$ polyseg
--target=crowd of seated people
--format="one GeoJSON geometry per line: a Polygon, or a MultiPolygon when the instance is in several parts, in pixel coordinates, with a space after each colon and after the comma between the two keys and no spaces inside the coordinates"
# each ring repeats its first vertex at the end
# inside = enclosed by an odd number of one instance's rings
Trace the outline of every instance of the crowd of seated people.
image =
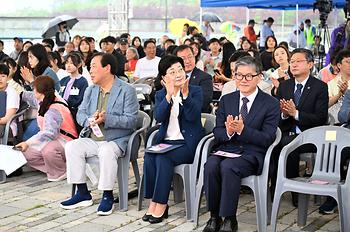
{"type": "MultiPolygon", "coordinates": [[[[15,49],[11,57],[5,57],[0,64],[0,91],[5,92],[7,97],[5,114],[0,116],[0,137],[8,121],[18,110],[23,102],[27,102],[30,107],[21,125],[11,124],[11,132],[8,136],[17,137],[17,126],[25,128],[22,141],[14,145],[22,151],[30,166],[46,174],[48,181],[59,181],[64,180],[77,185],[77,193],[71,198],[62,202],[60,207],[67,209],[91,206],[93,202],[86,181],[85,172],[86,158],[94,156],[99,158],[100,172],[98,189],[104,192],[97,211],[99,215],[110,215],[113,211],[113,190],[116,179],[117,161],[125,153],[127,140],[135,129],[139,107],[136,91],[131,82],[150,77],[154,77],[154,118],[160,124],[156,142],[181,145],[161,155],[150,152],[144,153],[144,197],[150,200],[149,206],[142,220],[157,224],[168,216],[168,199],[175,165],[192,163],[195,149],[203,135],[200,113],[215,113],[216,123],[213,133],[218,143],[215,149],[238,154],[238,158],[228,158],[210,155],[204,169],[205,191],[211,216],[203,231],[236,231],[238,226],[236,217],[240,180],[246,176],[260,174],[267,148],[273,141],[278,126],[282,132],[282,139],[273,152],[271,164],[271,187],[274,192],[280,151],[299,134],[310,128],[327,125],[329,113],[336,119],[336,126],[349,122],[350,100],[350,50],[335,48],[330,56],[330,64],[319,71],[318,77],[314,75],[315,68],[314,51],[307,48],[290,49],[285,41],[278,41],[273,34],[265,36],[259,52],[256,42],[257,36],[252,36],[242,38],[237,50],[233,43],[224,38],[212,38],[208,41],[192,27],[191,31],[175,44],[174,40],[164,37],[160,47],[154,38],[143,40],[137,36],[131,38],[127,33],[119,37],[108,36],[98,41],[99,49],[95,50],[95,38],[76,36],[56,50],[54,41],[47,39],[41,44],[24,43],[20,37],[14,38],[15,49]],[[81,128],[86,133],[78,139],[81,128]]],[[[313,147],[304,146],[295,151],[288,159],[287,178],[299,177],[299,162],[301,153],[314,151],[313,147]]],[[[332,199],[328,199],[320,208],[321,213],[332,213],[337,204],[332,199]]],[[[298,206],[297,195],[292,192],[292,204],[298,206]]],[[[344,152],[345,160],[350,155],[344,152]]],[[[253,20],[248,27],[254,26],[253,20]]]]}

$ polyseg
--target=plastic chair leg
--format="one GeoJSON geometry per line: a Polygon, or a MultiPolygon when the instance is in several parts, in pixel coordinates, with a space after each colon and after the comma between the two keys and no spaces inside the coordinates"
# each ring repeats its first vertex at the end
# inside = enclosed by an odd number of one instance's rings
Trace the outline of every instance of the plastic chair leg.
{"type": "Polygon", "coordinates": [[[276,231],[277,224],[277,220],[280,203],[280,200],[283,193],[277,184],[276,188],[274,198],[272,209],[271,216],[271,231],[274,232],[276,231]]]}
{"type": "Polygon", "coordinates": [[[6,181],[6,173],[2,170],[0,170],[0,183],[5,183],[6,181]]]}
{"type": "Polygon", "coordinates": [[[182,178],[178,175],[174,175],[173,180],[173,187],[174,199],[175,203],[179,203],[183,201],[184,201],[183,191],[183,187],[182,178]]]}
{"type": "Polygon", "coordinates": [[[140,180],[140,184],[138,190],[138,210],[139,212],[142,208],[142,204],[144,196],[143,197],[144,191],[144,176],[142,175],[140,180]]]}
{"type": "Polygon", "coordinates": [[[260,189],[257,185],[253,187],[256,187],[254,191],[254,195],[256,207],[257,226],[259,232],[266,232],[267,224],[267,197],[266,190],[264,191],[261,187],[260,189]]]}
{"type": "Polygon", "coordinates": [[[184,188],[185,198],[186,216],[187,220],[192,221],[193,221],[193,216],[192,218],[193,213],[192,206],[192,202],[193,198],[192,195],[194,195],[191,187],[190,180],[190,175],[189,168],[185,168],[184,175],[182,177],[184,188]]]}
{"type": "Polygon", "coordinates": [[[298,220],[297,222],[298,226],[305,226],[306,224],[308,208],[309,196],[310,195],[306,194],[298,193],[298,220]]]}

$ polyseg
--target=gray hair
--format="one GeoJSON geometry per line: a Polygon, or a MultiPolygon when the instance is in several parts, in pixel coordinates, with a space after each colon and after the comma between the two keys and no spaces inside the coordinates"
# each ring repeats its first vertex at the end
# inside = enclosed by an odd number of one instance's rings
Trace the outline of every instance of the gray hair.
{"type": "Polygon", "coordinates": [[[261,63],[254,58],[255,57],[249,56],[245,56],[238,59],[235,64],[235,72],[236,72],[239,66],[250,66],[254,68],[257,74],[263,73],[262,72],[262,67],[261,63]]]}
{"type": "Polygon", "coordinates": [[[137,60],[138,58],[139,60],[139,55],[137,49],[133,47],[129,47],[128,49],[131,50],[135,55],[137,60]]]}

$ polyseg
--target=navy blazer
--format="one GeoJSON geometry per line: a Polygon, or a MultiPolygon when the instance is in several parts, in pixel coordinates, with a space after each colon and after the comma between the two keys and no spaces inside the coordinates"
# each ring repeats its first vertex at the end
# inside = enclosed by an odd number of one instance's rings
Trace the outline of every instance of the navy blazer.
{"type": "MultiPolygon", "coordinates": [[[[292,132],[297,125],[301,131],[303,131],[315,127],[325,125],[327,121],[328,117],[328,89],[327,84],[320,80],[313,77],[314,76],[310,76],[303,88],[301,97],[299,101],[299,105],[296,107],[299,112],[299,119],[297,122],[292,116],[284,120],[280,119],[280,127],[283,134],[285,134],[288,132],[292,132]]],[[[277,91],[277,97],[279,100],[283,99],[287,100],[294,99],[295,79],[289,79],[281,83],[277,91]]]]}
{"type": "Polygon", "coordinates": [[[265,154],[268,148],[274,140],[280,117],[279,102],[273,97],[258,89],[258,93],[250,109],[247,117],[244,122],[244,129],[240,135],[236,134],[230,139],[227,134],[225,123],[228,115],[237,116],[239,115],[239,110],[240,92],[238,91],[223,96],[220,100],[216,118],[216,126],[213,131],[216,140],[216,144],[215,150],[219,150],[241,154],[242,154],[242,158],[249,160],[256,159],[259,165],[257,172],[258,176],[261,172],[263,167],[265,154]]]}
{"type": "MultiPolygon", "coordinates": [[[[67,104],[71,107],[77,109],[81,103],[83,99],[84,93],[87,87],[88,87],[88,83],[86,79],[82,76],[78,79],[74,80],[72,87],[72,89],[74,88],[79,90],[79,91],[78,95],[73,95],[71,91],[69,96],[67,100],[67,104]]],[[[60,88],[60,93],[61,97],[63,97],[68,83],[71,79],[70,76],[67,76],[60,80],[61,90],[60,88]]]]}
{"type": "MultiPolygon", "coordinates": [[[[195,152],[197,145],[204,134],[201,122],[201,118],[202,94],[201,88],[197,86],[193,86],[189,85],[189,94],[187,98],[182,100],[182,106],[180,103],[179,116],[178,115],[180,130],[185,140],[185,142],[189,149],[195,152]]],[[[155,118],[161,125],[159,131],[156,136],[155,140],[157,144],[164,142],[165,137],[169,122],[170,114],[172,103],[168,103],[166,99],[166,92],[165,88],[164,88],[156,92],[155,113],[155,118]]]]}
{"type": "Polygon", "coordinates": [[[192,85],[200,86],[202,89],[203,99],[202,108],[202,112],[205,113],[210,113],[211,109],[210,104],[212,102],[213,94],[213,80],[211,76],[208,73],[204,72],[196,67],[195,67],[192,72],[190,78],[189,84],[192,85]]]}

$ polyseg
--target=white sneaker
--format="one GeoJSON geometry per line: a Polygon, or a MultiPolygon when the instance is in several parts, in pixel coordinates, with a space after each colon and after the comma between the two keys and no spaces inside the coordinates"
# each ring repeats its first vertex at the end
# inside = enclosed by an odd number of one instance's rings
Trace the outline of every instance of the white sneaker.
{"type": "Polygon", "coordinates": [[[48,181],[53,182],[61,181],[62,180],[66,179],[67,175],[66,177],[66,173],[63,174],[63,175],[55,179],[51,178],[48,178],[48,181]]]}

